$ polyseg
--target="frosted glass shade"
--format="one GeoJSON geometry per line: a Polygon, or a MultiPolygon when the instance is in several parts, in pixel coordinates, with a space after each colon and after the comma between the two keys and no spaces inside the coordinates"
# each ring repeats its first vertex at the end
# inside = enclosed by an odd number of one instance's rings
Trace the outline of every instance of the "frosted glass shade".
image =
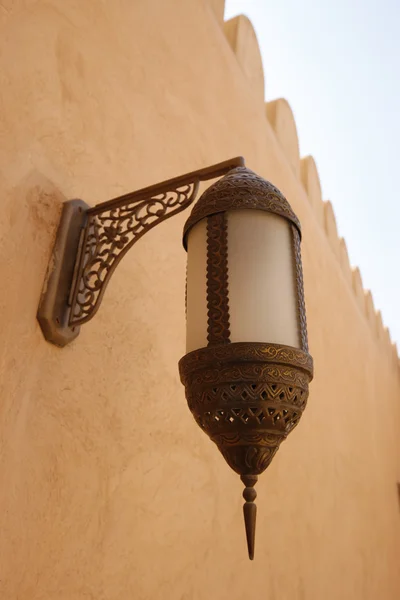
{"type": "Polygon", "coordinates": [[[228,258],[229,304],[231,342],[265,342],[300,347],[293,245],[291,226],[287,220],[281,217],[264,211],[254,210],[238,210],[227,213],[228,225],[228,258]]]}
{"type": "Polygon", "coordinates": [[[203,219],[196,225],[192,228],[188,237],[187,252],[186,315],[187,322],[186,351],[189,352],[207,346],[207,279],[206,275],[207,269],[207,219],[203,219]]]}
{"type": "MultiPolygon", "coordinates": [[[[228,287],[230,342],[258,342],[282,344],[300,348],[300,342],[298,316],[298,303],[295,273],[295,258],[293,250],[292,227],[288,220],[280,216],[265,211],[244,209],[226,212],[227,228],[228,287]]],[[[207,302],[207,217],[191,228],[188,237],[187,291],[187,353],[207,346],[208,311],[207,302]]]]}

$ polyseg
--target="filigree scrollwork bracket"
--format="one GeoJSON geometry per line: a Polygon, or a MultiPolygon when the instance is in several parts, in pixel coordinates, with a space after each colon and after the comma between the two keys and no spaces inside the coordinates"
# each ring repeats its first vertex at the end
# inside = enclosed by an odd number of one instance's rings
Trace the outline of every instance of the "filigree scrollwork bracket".
{"type": "Polygon", "coordinates": [[[107,284],[120,261],[132,246],[146,233],[163,221],[188,208],[195,199],[200,182],[222,176],[232,169],[245,164],[241,156],[233,159],[124,195],[91,208],[81,200],[72,200],[64,204],[61,219],[40,302],[37,316],[45,338],[58,346],[65,346],[78,336],[81,325],[93,318],[100,306],[107,284]]]}

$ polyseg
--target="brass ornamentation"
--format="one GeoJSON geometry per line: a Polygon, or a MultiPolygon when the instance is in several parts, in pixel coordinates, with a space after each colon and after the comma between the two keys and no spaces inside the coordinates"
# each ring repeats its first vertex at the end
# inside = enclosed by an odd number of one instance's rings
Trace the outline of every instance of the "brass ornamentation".
{"type": "Polygon", "coordinates": [[[198,425],[214,442],[231,468],[240,475],[246,486],[244,511],[250,559],[254,554],[255,508],[249,508],[248,501],[253,505],[256,495],[253,488],[258,476],[267,468],[282,442],[297,425],[307,404],[308,387],[313,375],[313,364],[311,356],[305,352],[288,346],[273,344],[239,342],[199,349],[184,356],[179,363],[180,377],[185,388],[188,405],[198,425]]]}
{"type": "Polygon", "coordinates": [[[298,307],[299,330],[302,349],[306,352],[309,350],[308,345],[307,324],[304,294],[303,272],[302,268],[301,249],[301,242],[299,233],[296,227],[292,226],[293,243],[295,262],[296,276],[298,307]]]}
{"type": "Polygon", "coordinates": [[[218,213],[207,217],[207,296],[208,318],[208,345],[226,344],[230,342],[229,317],[228,292],[228,265],[227,242],[227,230],[226,213],[218,213]]]}
{"type": "Polygon", "coordinates": [[[209,187],[203,194],[194,207],[184,227],[183,238],[185,249],[187,245],[187,236],[189,231],[196,223],[212,214],[241,209],[256,209],[276,214],[289,220],[297,229],[301,235],[301,225],[287,200],[277,188],[246,167],[238,167],[233,169],[224,177],[209,187]]]}
{"type": "Polygon", "coordinates": [[[70,325],[80,325],[88,321],[94,316],[98,309],[107,285],[117,265],[130,248],[147,232],[161,222],[183,210],[192,203],[198,189],[198,181],[186,184],[139,199],[125,197],[120,205],[114,203],[108,208],[96,207],[87,211],[88,221],[85,229],[80,259],[77,274],[77,283],[72,297],[70,319],[70,325]]]}

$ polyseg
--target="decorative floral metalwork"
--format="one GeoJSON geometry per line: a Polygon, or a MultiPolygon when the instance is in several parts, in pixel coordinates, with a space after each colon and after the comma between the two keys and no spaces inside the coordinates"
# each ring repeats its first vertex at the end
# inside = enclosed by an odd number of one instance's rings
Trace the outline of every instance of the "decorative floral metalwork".
{"type": "MultiPolygon", "coordinates": [[[[78,225],[82,228],[78,248],[71,244],[71,251],[77,252],[73,274],[65,271],[62,264],[57,270],[57,274],[46,288],[45,297],[49,298],[48,303],[50,307],[42,318],[45,335],[50,341],[57,340],[58,345],[64,345],[76,336],[80,325],[90,320],[96,313],[100,305],[106,287],[114,270],[127,251],[147,232],[161,222],[187,208],[195,199],[200,181],[204,181],[224,175],[231,170],[245,163],[241,156],[208,167],[187,173],[183,175],[102,203],[90,209],[78,208],[81,215],[78,225]],[[63,311],[54,319],[54,307],[57,302],[63,311]],[[64,329],[59,332],[61,322],[64,329]],[[60,287],[61,280],[65,284],[60,287]],[[60,280],[59,272],[63,275],[60,280]],[[53,335],[54,330],[58,336],[53,335]]],[[[60,235],[64,237],[67,233],[63,227],[60,235]]]]}
{"type": "Polygon", "coordinates": [[[192,182],[180,186],[175,189],[152,195],[148,198],[137,200],[126,198],[121,206],[105,206],[100,211],[101,205],[88,211],[88,219],[84,234],[75,288],[71,301],[70,325],[78,325],[84,323],[94,316],[99,306],[107,284],[115,268],[121,259],[136,241],[148,231],[164,220],[185,209],[193,200],[197,192],[198,182],[192,182]]]}
{"type": "Polygon", "coordinates": [[[227,238],[227,226],[226,213],[218,213],[207,217],[207,297],[208,319],[208,345],[225,344],[230,343],[229,314],[228,287],[228,261],[227,238]]]}

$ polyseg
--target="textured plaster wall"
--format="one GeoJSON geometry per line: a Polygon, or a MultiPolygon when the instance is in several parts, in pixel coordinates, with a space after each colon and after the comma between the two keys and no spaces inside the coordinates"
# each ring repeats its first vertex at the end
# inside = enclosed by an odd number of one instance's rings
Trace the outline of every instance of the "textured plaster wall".
{"type": "Polygon", "coordinates": [[[394,600],[400,597],[400,518],[396,484],[399,479],[399,366],[397,354],[368,293],[364,292],[358,270],[351,273],[344,241],[338,239],[331,205],[322,202],[317,170],[311,157],[300,161],[295,123],[289,105],[281,99],[265,106],[258,46],[250,22],[242,17],[223,26],[223,2],[202,0],[1,0],[0,5],[0,502],[0,600],[166,600],[262,600],[394,600]],[[304,233],[303,253],[311,351],[315,359],[316,374],[306,414],[258,485],[259,507],[256,560],[250,564],[246,555],[241,510],[241,484],[191,418],[177,374],[177,362],[185,349],[184,298],[185,255],[179,242],[185,215],[179,215],[149,233],[122,262],[110,285],[100,312],[71,346],[60,351],[43,340],[35,315],[63,199],[79,197],[93,204],[134,189],[240,154],[245,155],[248,165],[282,189],[302,221],[304,233]]]}

